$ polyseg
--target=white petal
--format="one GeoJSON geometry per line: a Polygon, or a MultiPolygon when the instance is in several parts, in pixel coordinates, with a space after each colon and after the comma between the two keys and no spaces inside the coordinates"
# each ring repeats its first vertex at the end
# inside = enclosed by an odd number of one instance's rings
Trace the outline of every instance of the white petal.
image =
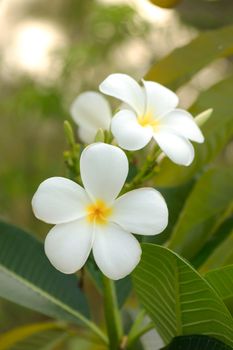
{"type": "Polygon", "coordinates": [[[172,130],[179,135],[194,141],[201,143],[205,140],[202,133],[191,114],[184,110],[178,109],[177,109],[170,112],[163,117],[160,121],[161,127],[164,127],[172,130]]]}
{"type": "Polygon", "coordinates": [[[126,230],[136,234],[147,235],[155,235],[161,233],[166,227],[168,223],[168,211],[166,203],[163,197],[159,192],[152,188],[144,188],[131,191],[118,198],[115,203],[113,209],[113,217],[110,219],[122,227],[126,230]]]}
{"type": "MultiPolygon", "coordinates": [[[[82,128],[86,130],[91,131],[92,135],[94,135],[91,141],[93,141],[95,135],[99,128],[105,129],[109,129],[111,121],[111,110],[108,102],[100,93],[89,91],[90,92],[85,92],[79,95],[72,104],[70,112],[75,122],[82,128]]],[[[81,133],[82,141],[87,142],[91,142],[89,136],[86,140],[84,133],[81,133]]]]}
{"type": "Polygon", "coordinates": [[[140,86],[134,79],[127,75],[118,73],[119,74],[111,74],[101,83],[99,87],[100,91],[106,94],[114,97],[126,103],[134,109],[136,113],[140,115],[144,113],[145,109],[145,95],[143,90],[140,86]]]}
{"type": "Polygon", "coordinates": [[[163,130],[160,130],[160,131],[154,134],[154,138],[160,147],[167,156],[174,162],[178,164],[187,166],[191,164],[194,158],[194,150],[192,144],[186,139],[174,133],[163,130]]]}
{"type": "Polygon", "coordinates": [[[68,274],[73,273],[82,268],[86,261],[89,255],[93,243],[94,227],[87,222],[85,218],[80,220],[69,223],[54,226],[50,231],[47,236],[45,240],[45,252],[48,258],[54,267],[60,271],[68,274]]]}
{"type": "Polygon", "coordinates": [[[74,182],[68,179],[60,177],[53,177],[48,179],[41,183],[33,197],[32,202],[32,206],[35,216],[39,219],[45,222],[53,224],[59,224],[75,220],[84,216],[85,215],[85,207],[90,201],[84,189],[80,186],[74,182]]]}
{"type": "Polygon", "coordinates": [[[146,93],[146,112],[148,113],[152,113],[155,117],[159,118],[160,117],[164,114],[175,108],[178,104],[179,100],[176,94],[164,86],[158,83],[150,81],[143,81],[146,93]]]}
{"type": "Polygon", "coordinates": [[[118,147],[102,143],[95,143],[85,148],[81,156],[80,163],[81,177],[86,190],[92,199],[102,199],[109,203],[110,203],[116,198],[123,186],[128,173],[128,161],[124,152],[118,147]]]}
{"type": "Polygon", "coordinates": [[[134,150],[138,150],[146,146],[150,141],[152,137],[153,133],[151,127],[143,127],[137,122],[137,118],[133,112],[128,110],[121,110],[113,117],[111,127],[112,132],[119,146],[124,149],[133,151],[134,150]]]}
{"type": "Polygon", "coordinates": [[[93,252],[95,260],[97,264],[100,269],[105,275],[111,279],[116,280],[120,279],[131,273],[138,263],[139,263],[141,255],[141,249],[140,245],[134,236],[128,232],[125,231],[116,224],[109,224],[105,226],[96,226],[95,237],[93,248],[93,252]]]}

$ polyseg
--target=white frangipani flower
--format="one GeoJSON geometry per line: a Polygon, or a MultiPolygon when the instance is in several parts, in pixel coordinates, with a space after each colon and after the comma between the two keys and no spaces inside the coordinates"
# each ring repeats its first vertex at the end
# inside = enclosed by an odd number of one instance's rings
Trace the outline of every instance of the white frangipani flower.
{"type": "Polygon", "coordinates": [[[90,91],[86,91],[88,92],[81,93],[74,101],[71,106],[70,111],[72,117],[75,122],[78,126],[78,134],[80,139],[85,143],[89,143],[93,142],[96,134],[99,129],[108,130],[110,129],[112,114],[110,106],[108,102],[102,94],[96,92],[90,91]]]}
{"type": "Polygon", "coordinates": [[[112,120],[111,128],[112,132],[120,147],[127,150],[139,150],[148,144],[153,137],[162,150],[173,162],[183,165],[190,165],[194,157],[194,150],[192,145],[189,140],[202,143],[205,139],[190,113],[184,110],[176,108],[179,101],[177,95],[173,92],[165,87],[157,83],[149,81],[143,81],[143,86],[141,86],[133,79],[129,76],[124,74],[112,74],[103,81],[100,85],[100,91],[106,94],[117,98],[126,103],[130,107],[122,109],[116,113],[112,120]]]}
{"type": "Polygon", "coordinates": [[[110,278],[116,280],[124,277],[132,271],[139,262],[141,254],[141,247],[137,240],[131,233],[146,235],[154,235],[163,231],[167,225],[168,219],[168,211],[165,201],[159,192],[152,188],[144,188],[131,191],[117,198],[125,182],[128,172],[128,161],[124,152],[118,147],[102,143],[96,143],[87,147],[82,153],[80,163],[81,176],[85,188],[83,188],[71,180],[60,177],[49,178],[40,185],[32,200],[32,206],[36,217],[48,223],[55,224],[48,234],[45,240],[45,252],[52,264],[63,273],[73,273],[81,268],[85,263],[92,248],[95,261],[103,273],[110,278]]]}

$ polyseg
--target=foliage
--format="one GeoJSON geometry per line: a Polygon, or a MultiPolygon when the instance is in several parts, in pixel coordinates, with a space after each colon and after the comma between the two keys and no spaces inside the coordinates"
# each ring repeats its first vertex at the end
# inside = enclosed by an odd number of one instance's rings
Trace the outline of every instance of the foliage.
{"type": "Polygon", "coordinates": [[[153,66],[146,75],[146,79],[151,79],[167,86],[173,89],[176,89],[191,79],[193,75],[212,62],[212,61],[222,57],[226,57],[233,54],[233,44],[232,42],[233,26],[225,27],[219,30],[209,31],[202,33],[189,43],[182,47],[176,49],[171,53],[153,66]],[[192,64],[189,63],[191,59],[192,64]]]}
{"type": "Polygon", "coordinates": [[[215,29],[224,26],[232,24],[233,6],[232,2],[225,0],[217,1],[195,0],[189,0],[187,1],[183,1],[180,5],[177,11],[180,17],[186,24],[194,27],[200,29],[215,29]]]}
{"type": "Polygon", "coordinates": [[[7,332],[0,336],[0,348],[3,350],[9,350],[7,349],[16,350],[21,350],[19,349],[29,350],[33,348],[40,350],[45,349],[49,350],[53,348],[59,343],[63,341],[67,335],[63,327],[55,322],[45,322],[43,323],[32,324],[16,328],[7,332]]]}
{"type": "Polygon", "coordinates": [[[134,278],[135,288],[141,303],[148,313],[165,343],[169,343],[175,336],[194,334],[199,334],[210,335],[219,339],[233,347],[233,336],[232,334],[233,320],[230,315],[221,299],[217,297],[215,293],[205,280],[187,263],[174,253],[160,246],[144,244],[143,247],[143,258],[133,274],[134,278]]]}
{"type": "Polygon", "coordinates": [[[43,245],[33,237],[22,230],[3,223],[0,223],[0,240],[2,248],[0,254],[0,274],[1,286],[0,295],[12,301],[28,307],[46,314],[50,316],[75,322],[79,322],[80,318],[88,315],[88,307],[84,296],[78,286],[78,280],[73,276],[62,275],[52,268],[44,254],[43,245]]]}
{"type": "Polygon", "coordinates": [[[193,335],[189,336],[179,337],[174,338],[170,345],[163,350],[175,350],[179,348],[181,350],[230,350],[231,348],[225,344],[213,338],[207,337],[209,336],[197,335],[193,335]]]}
{"type": "Polygon", "coordinates": [[[191,192],[184,206],[181,214],[173,230],[169,243],[170,248],[178,252],[183,256],[190,259],[195,255],[217,228],[224,217],[224,212],[227,212],[232,205],[233,188],[231,185],[233,182],[233,168],[222,168],[218,169],[214,168],[207,171],[201,176],[191,192]],[[192,239],[192,245],[191,250],[189,241],[192,239]]]}
{"type": "Polygon", "coordinates": [[[208,272],[205,276],[206,279],[217,292],[228,308],[231,313],[233,314],[233,265],[227,265],[227,266],[212,270],[208,272]]]}

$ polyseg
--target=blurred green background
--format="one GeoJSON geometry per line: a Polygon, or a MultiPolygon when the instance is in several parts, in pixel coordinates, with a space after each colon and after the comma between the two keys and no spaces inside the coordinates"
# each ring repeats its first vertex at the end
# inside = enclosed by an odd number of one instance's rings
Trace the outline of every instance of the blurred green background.
{"type": "MultiPolygon", "coordinates": [[[[63,121],[69,117],[69,105],[79,93],[88,89],[97,89],[100,82],[109,74],[115,72],[125,72],[139,79],[145,74],[151,65],[174,49],[187,43],[202,31],[219,28],[233,23],[233,1],[229,0],[210,1],[204,0],[184,0],[174,9],[162,9],[151,4],[145,0],[98,0],[56,0],[48,2],[47,0],[6,0],[0,2],[0,116],[1,120],[0,131],[0,215],[2,219],[27,229],[43,237],[49,228],[35,219],[31,210],[31,198],[39,183],[49,176],[65,175],[62,153],[66,147],[63,130],[63,121]]],[[[182,107],[189,107],[200,92],[211,86],[233,71],[231,59],[220,59],[198,73],[185,87],[178,90],[182,107]]],[[[16,325],[27,323],[31,320],[40,320],[44,317],[15,305],[1,301],[0,308],[0,333],[16,325]]],[[[231,162],[232,149],[231,144],[220,161],[231,162]]],[[[87,345],[79,343],[80,349],[86,349],[87,345]]]]}

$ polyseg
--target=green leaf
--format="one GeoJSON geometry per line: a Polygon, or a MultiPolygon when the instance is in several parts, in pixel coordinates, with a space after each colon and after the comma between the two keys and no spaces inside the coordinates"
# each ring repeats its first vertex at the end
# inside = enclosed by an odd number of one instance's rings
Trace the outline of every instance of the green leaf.
{"type": "Polygon", "coordinates": [[[223,266],[233,264],[233,253],[232,249],[233,243],[233,233],[232,229],[233,225],[233,217],[231,217],[223,224],[217,232],[216,238],[214,234],[213,240],[211,240],[206,244],[195,259],[198,263],[198,257],[200,261],[200,259],[204,257],[204,263],[202,260],[202,264],[195,264],[201,266],[199,270],[202,274],[207,272],[209,270],[217,268],[223,266]],[[214,244],[215,249],[211,249],[214,244]],[[208,250],[212,253],[210,255],[208,250]],[[221,237],[217,237],[220,235],[221,233],[221,237]],[[206,257],[207,254],[207,259],[206,257]]]}
{"type": "Polygon", "coordinates": [[[233,196],[233,170],[230,166],[229,168],[217,168],[211,169],[202,175],[198,182],[195,185],[185,204],[177,222],[175,226],[168,246],[183,256],[190,259],[198,252],[221,222],[222,220],[222,213],[231,205],[233,196]]]}
{"type": "Polygon", "coordinates": [[[56,345],[62,341],[67,337],[67,333],[65,332],[65,328],[58,324],[54,322],[45,322],[41,323],[37,323],[19,327],[11,330],[7,332],[0,335],[0,350],[30,350],[34,349],[39,350],[47,350],[52,349],[56,345]]]}
{"type": "Polygon", "coordinates": [[[196,174],[201,171],[206,164],[208,164],[214,160],[227,144],[233,135],[233,104],[228,102],[232,99],[233,76],[230,76],[229,78],[215,85],[205,92],[201,93],[194,105],[190,108],[190,112],[195,115],[208,108],[213,108],[213,113],[211,116],[202,127],[202,130],[205,137],[205,140],[203,144],[194,144],[195,152],[195,158],[192,164],[188,167],[179,166],[171,162],[168,158],[164,158],[162,162],[160,171],[155,178],[156,184],[159,186],[177,186],[188,181],[196,174]]]}
{"type": "Polygon", "coordinates": [[[20,229],[2,222],[0,224],[0,275],[0,296],[11,301],[42,313],[49,316],[77,323],[84,320],[88,313],[88,308],[86,300],[83,294],[78,287],[78,279],[73,275],[66,275],[59,272],[52,267],[45,255],[42,242],[41,243],[32,236],[20,229]]]}
{"type": "Polygon", "coordinates": [[[194,267],[200,267],[199,270],[201,273],[205,273],[209,270],[223,266],[233,264],[233,253],[232,249],[233,243],[233,233],[232,229],[233,225],[233,216],[232,216],[222,224],[216,232],[205,245],[202,249],[194,258],[191,262],[196,266],[194,267]]]}
{"type": "MultiPolygon", "coordinates": [[[[220,297],[224,302],[233,316],[233,265],[229,265],[221,268],[209,271],[205,276],[206,279],[210,284],[217,292],[220,297]]],[[[232,244],[231,247],[232,249],[232,244]]]]}
{"type": "MultiPolygon", "coordinates": [[[[216,59],[229,56],[233,54],[233,43],[232,39],[233,35],[233,26],[229,26],[221,29],[204,32],[188,44],[180,48],[175,49],[174,51],[154,65],[146,75],[145,79],[155,81],[165,85],[173,89],[176,89],[188,81],[200,70],[216,59]]],[[[211,106],[206,107],[210,108],[211,106]]]]}
{"type": "Polygon", "coordinates": [[[233,249],[232,251],[233,243],[233,230],[231,233],[223,243],[217,247],[217,248],[201,268],[201,272],[205,272],[211,269],[226,265],[231,264],[233,263],[233,249]]]}
{"type": "Polygon", "coordinates": [[[217,350],[231,350],[232,348],[223,343],[218,340],[217,339],[206,336],[200,335],[193,335],[189,336],[183,336],[174,338],[169,346],[164,349],[165,350],[217,350]]]}
{"type": "Polygon", "coordinates": [[[161,246],[150,244],[143,244],[142,247],[143,252],[141,261],[133,274],[133,279],[136,291],[140,301],[155,325],[166,345],[175,337],[181,335],[199,334],[208,335],[216,338],[233,347],[233,320],[225,305],[205,279],[200,276],[190,265],[175,253],[161,246]]]}

